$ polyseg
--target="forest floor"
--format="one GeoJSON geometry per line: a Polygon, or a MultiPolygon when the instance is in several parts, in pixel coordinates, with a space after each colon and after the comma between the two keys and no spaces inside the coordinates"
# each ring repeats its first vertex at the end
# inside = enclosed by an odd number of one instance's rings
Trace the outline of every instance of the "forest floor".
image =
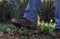
{"type": "Polygon", "coordinates": [[[21,31],[20,33],[16,34],[18,33],[10,33],[4,32],[6,33],[0,32],[0,39],[60,39],[60,38],[55,38],[50,36],[46,34],[42,34],[38,35],[39,34],[33,34],[32,32],[32,36],[30,31],[28,36],[28,33],[25,32],[27,30],[23,30],[25,31],[21,31]],[[24,32],[24,33],[21,34],[21,32],[24,32]]]}
{"type": "Polygon", "coordinates": [[[9,24],[10,25],[6,24],[8,25],[4,24],[0,24],[0,39],[60,39],[60,38],[51,37],[48,33],[49,32],[43,33],[40,32],[40,34],[38,30],[28,29],[22,27],[22,29],[18,29],[17,27],[17,30],[15,26],[14,28],[14,26],[9,24]]]}

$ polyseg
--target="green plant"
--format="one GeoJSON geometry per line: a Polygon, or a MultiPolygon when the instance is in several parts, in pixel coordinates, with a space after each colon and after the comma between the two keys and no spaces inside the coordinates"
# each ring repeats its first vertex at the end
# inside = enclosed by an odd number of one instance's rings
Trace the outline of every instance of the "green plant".
{"type": "Polygon", "coordinates": [[[55,24],[51,22],[49,23],[42,21],[41,25],[38,26],[38,30],[41,32],[52,32],[54,30],[55,26],[55,24]]]}

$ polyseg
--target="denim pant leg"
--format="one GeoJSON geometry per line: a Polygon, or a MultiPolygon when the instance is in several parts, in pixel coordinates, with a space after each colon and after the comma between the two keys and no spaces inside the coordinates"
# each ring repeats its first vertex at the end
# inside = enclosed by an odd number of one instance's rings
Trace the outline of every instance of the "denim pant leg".
{"type": "Polygon", "coordinates": [[[23,17],[27,19],[33,23],[36,24],[37,18],[38,13],[40,4],[40,0],[28,0],[28,4],[26,8],[25,13],[23,17]]]}
{"type": "Polygon", "coordinates": [[[54,16],[56,27],[56,28],[60,29],[60,0],[56,0],[56,5],[55,9],[56,7],[54,16]]]}

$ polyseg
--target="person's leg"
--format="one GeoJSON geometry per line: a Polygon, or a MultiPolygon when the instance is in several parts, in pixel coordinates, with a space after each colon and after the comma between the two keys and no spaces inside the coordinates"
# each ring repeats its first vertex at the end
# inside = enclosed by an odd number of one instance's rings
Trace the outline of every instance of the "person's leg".
{"type": "Polygon", "coordinates": [[[56,0],[56,5],[55,9],[54,18],[56,26],[53,32],[50,32],[50,35],[54,37],[60,37],[60,0],[56,0]]]}
{"type": "Polygon", "coordinates": [[[28,4],[26,9],[25,12],[25,13],[23,17],[34,23],[36,23],[37,19],[37,17],[39,9],[40,4],[40,0],[28,0],[28,4]]]}
{"type": "Polygon", "coordinates": [[[60,0],[56,0],[56,4],[55,15],[54,17],[56,26],[57,29],[60,29],[60,0]]]}
{"type": "Polygon", "coordinates": [[[12,19],[12,23],[15,24],[16,24],[24,26],[30,26],[28,27],[32,28],[36,25],[33,24],[36,24],[37,18],[38,13],[40,4],[40,0],[28,0],[28,4],[26,8],[25,13],[22,19],[21,17],[18,22],[16,19],[12,19]]]}

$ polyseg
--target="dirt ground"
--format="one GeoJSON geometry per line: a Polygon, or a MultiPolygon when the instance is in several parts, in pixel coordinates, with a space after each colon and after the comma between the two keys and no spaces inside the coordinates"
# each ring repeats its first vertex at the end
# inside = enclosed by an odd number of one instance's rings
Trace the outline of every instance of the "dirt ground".
{"type": "Polygon", "coordinates": [[[48,35],[49,34],[38,33],[38,31],[37,30],[33,31],[35,30],[21,30],[18,32],[17,32],[13,30],[9,32],[1,32],[0,30],[0,39],[60,39],[60,38],[54,38],[48,35]]]}

